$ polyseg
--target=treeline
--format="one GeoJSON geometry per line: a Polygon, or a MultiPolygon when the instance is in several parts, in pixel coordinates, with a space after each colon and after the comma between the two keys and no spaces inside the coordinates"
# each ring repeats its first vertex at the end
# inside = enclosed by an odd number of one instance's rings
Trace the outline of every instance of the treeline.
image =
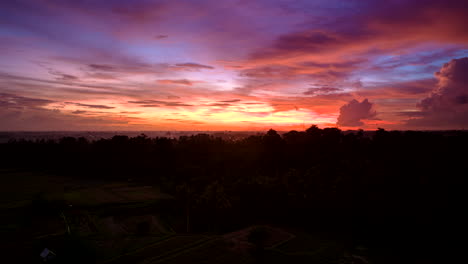
{"type": "Polygon", "coordinates": [[[304,131],[291,131],[282,135],[271,129],[264,135],[251,136],[240,140],[227,140],[204,134],[180,137],[179,139],[120,136],[90,142],[83,138],[64,138],[59,141],[13,141],[0,145],[3,167],[22,168],[57,174],[64,174],[90,179],[115,180],[130,180],[158,185],[166,192],[176,196],[175,210],[190,222],[187,226],[189,232],[206,231],[227,231],[250,224],[269,223],[305,229],[334,231],[349,235],[354,240],[368,240],[383,243],[397,243],[404,248],[444,247],[440,243],[450,235],[457,232],[459,217],[466,207],[462,204],[465,184],[467,161],[468,133],[461,131],[448,134],[431,132],[399,131],[387,131],[380,129],[370,137],[361,131],[353,133],[344,133],[336,128],[319,129],[316,125],[304,131]]]}

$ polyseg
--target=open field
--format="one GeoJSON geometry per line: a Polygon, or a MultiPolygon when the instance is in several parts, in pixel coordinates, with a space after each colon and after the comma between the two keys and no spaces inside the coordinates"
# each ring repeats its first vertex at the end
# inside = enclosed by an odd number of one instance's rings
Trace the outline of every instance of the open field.
{"type": "MultiPolygon", "coordinates": [[[[56,212],[48,211],[36,215],[33,222],[14,221],[20,216],[28,213],[35,201],[64,204],[65,208],[63,212],[71,231],[87,250],[92,249],[98,262],[107,264],[136,263],[148,264],[159,263],[251,263],[253,259],[249,251],[251,246],[246,239],[253,226],[223,235],[209,234],[176,234],[168,224],[161,220],[157,212],[148,213],[157,210],[158,201],[172,198],[151,186],[140,186],[123,182],[108,183],[79,180],[43,174],[3,170],[1,175],[10,179],[2,188],[2,200],[0,211],[2,215],[1,230],[4,237],[10,237],[14,234],[17,238],[7,248],[13,252],[26,252],[30,261],[40,248],[47,247],[58,252],[63,252],[63,241],[68,241],[64,221],[56,212]],[[138,224],[144,222],[150,224],[145,234],[137,235],[138,224]]],[[[277,228],[267,227],[270,235],[265,256],[271,263],[287,263],[287,260],[295,259],[299,263],[313,260],[317,263],[332,263],[333,256],[339,256],[341,248],[330,242],[302,235],[293,234],[277,228]]]]}
{"type": "Polygon", "coordinates": [[[109,259],[146,246],[167,238],[173,234],[171,226],[162,221],[158,212],[152,213],[158,205],[159,201],[172,199],[169,195],[163,194],[156,188],[121,182],[105,183],[97,181],[81,180],[42,173],[13,170],[1,170],[0,177],[6,179],[0,188],[0,233],[3,242],[9,240],[9,243],[0,243],[5,248],[14,252],[20,252],[25,256],[39,254],[35,251],[45,247],[60,249],[63,240],[69,230],[78,238],[96,251],[96,257],[102,260],[109,259]],[[143,232],[139,229],[143,222],[143,232]],[[145,233],[137,235],[138,231],[145,233]]]}

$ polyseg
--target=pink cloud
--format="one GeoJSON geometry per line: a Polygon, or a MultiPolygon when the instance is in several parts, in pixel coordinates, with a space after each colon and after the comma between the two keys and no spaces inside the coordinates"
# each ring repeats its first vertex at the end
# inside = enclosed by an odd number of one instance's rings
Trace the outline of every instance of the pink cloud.
{"type": "Polygon", "coordinates": [[[325,94],[334,93],[342,91],[342,89],[330,87],[322,87],[318,88],[310,88],[302,94],[307,95],[312,95],[325,94]]]}
{"type": "Polygon", "coordinates": [[[366,99],[360,102],[354,99],[347,104],[343,105],[340,109],[340,115],[338,116],[337,123],[338,126],[352,127],[356,127],[364,125],[362,121],[364,119],[368,119],[375,118],[376,114],[377,114],[375,110],[373,110],[373,104],[366,99]]]}
{"type": "Polygon", "coordinates": [[[197,81],[193,81],[185,79],[178,79],[174,80],[168,79],[161,79],[163,80],[158,80],[156,81],[160,84],[170,84],[185,85],[192,86],[193,84],[199,82],[197,81]]]}

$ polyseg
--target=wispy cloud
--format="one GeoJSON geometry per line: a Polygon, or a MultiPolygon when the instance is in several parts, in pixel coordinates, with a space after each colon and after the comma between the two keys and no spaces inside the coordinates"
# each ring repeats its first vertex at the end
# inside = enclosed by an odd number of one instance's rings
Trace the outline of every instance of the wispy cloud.
{"type": "Polygon", "coordinates": [[[198,83],[201,81],[195,81],[184,79],[179,79],[173,80],[167,79],[163,79],[161,80],[157,80],[157,83],[162,84],[171,84],[182,85],[186,85],[191,86],[196,83],[198,83]]]}
{"type": "Polygon", "coordinates": [[[214,67],[206,65],[195,63],[177,63],[179,64],[175,64],[175,68],[185,70],[195,70],[210,69],[214,69],[214,67]]]}
{"type": "Polygon", "coordinates": [[[140,101],[128,101],[128,103],[135,104],[144,107],[159,107],[159,105],[167,106],[170,107],[189,107],[194,105],[184,103],[182,102],[167,101],[151,100],[142,100],[140,101]]]}
{"type": "Polygon", "coordinates": [[[100,109],[113,109],[116,107],[113,107],[105,105],[86,104],[80,103],[69,102],[65,102],[65,104],[72,104],[78,106],[89,108],[100,109]]]}

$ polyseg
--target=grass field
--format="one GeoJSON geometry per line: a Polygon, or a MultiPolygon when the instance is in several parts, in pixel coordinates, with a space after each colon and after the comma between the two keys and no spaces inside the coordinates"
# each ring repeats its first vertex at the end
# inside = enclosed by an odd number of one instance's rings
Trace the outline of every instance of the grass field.
{"type": "Polygon", "coordinates": [[[157,206],[161,200],[171,200],[170,196],[162,193],[152,186],[140,186],[133,183],[123,182],[104,183],[99,181],[81,180],[42,173],[13,170],[0,170],[0,176],[3,182],[0,186],[0,235],[3,241],[9,241],[1,244],[6,251],[19,252],[23,255],[38,255],[36,247],[60,247],[60,241],[67,232],[67,224],[75,237],[94,248],[98,260],[109,259],[141,248],[172,236],[174,232],[158,215],[157,206]],[[135,235],[141,222],[147,222],[147,235],[135,235]],[[123,232],[113,232],[116,230],[123,230],[123,232]]]}
{"type": "MultiPolygon", "coordinates": [[[[170,196],[163,193],[153,186],[139,186],[133,183],[123,182],[106,183],[97,181],[84,181],[51,175],[21,171],[2,170],[0,176],[7,180],[0,187],[0,235],[10,243],[2,245],[5,250],[29,257],[29,260],[37,258],[38,251],[45,247],[56,248],[59,255],[63,238],[68,241],[65,220],[55,211],[46,210],[39,206],[39,212],[31,213],[38,198],[45,204],[63,204],[66,208],[62,212],[74,238],[88,249],[92,248],[98,263],[114,264],[127,263],[153,264],[160,263],[253,263],[257,261],[252,255],[250,250],[252,246],[246,239],[253,226],[224,235],[208,234],[176,234],[164,218],[159,216],[159,205],[161,201],[170,200],[170,196]],[[138,234],[138,226],[143,222],[147,223],[145,234],[138,234]]],[[[345,248],[336,241],[305,234],[299,234],[273,227],[266,227],[270,234],[263,257],[264,263],[339,263],[345,248]]]]}

